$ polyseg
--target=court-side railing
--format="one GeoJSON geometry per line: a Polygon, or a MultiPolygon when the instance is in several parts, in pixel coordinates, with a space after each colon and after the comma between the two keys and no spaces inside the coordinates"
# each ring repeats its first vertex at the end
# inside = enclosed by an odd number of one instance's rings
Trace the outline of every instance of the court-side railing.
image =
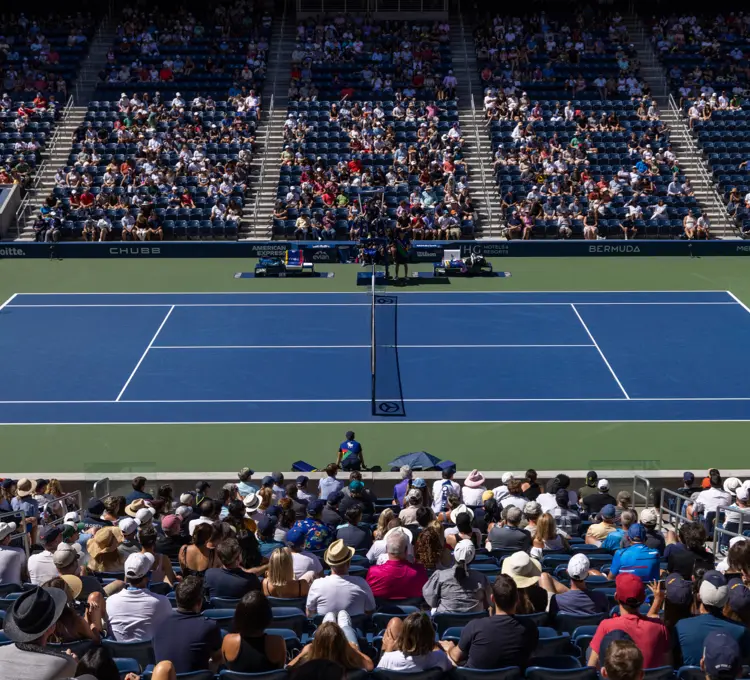
{"type": "Polygon", "coordinates": [[[266,179],[266,163],[268,156],[270,134],[273,122],[275,103],[274,95],[271,96],[266,126],[266,130],[263,145],[263,153],[260,171],[260,185],[256,191],[255,201],[253,211],[253,216],[254,224],[251,226],[255,229],[258,225],[258,213],[266,179]]]}
{"type": "Polygon", "coordinates": [[[669,523],[674,531],[678,531],[680,524],[689,520],[683,513],[684,504],[691,502],[690,498],[670,489],[662,488],[661,493],[661,498],[658,511],[658,527],[660,531],[669,523]]]}
{"type": "Polygon", "coordinates": [[[93,498],[100,499],[106,498],[110,496],[110,480],[107,476],[95,482],[93,486],[93,490],[92,494],[93,498]]]}
{"type": "Polygon", "coordinates": [[[651,482],[646,478],[639,475],[634,475],[633,481],[632,494],[634,507],[639,507],[639,500],[642,500],[641,507],[648,507],[653,503],[650,499],[651,482]],[[639,491],[639,484],[643,485],[644,492],[639,491]]]}
{"type": "Polygon", "coordinates": [[[21,511],[14,511],[0,514],[0,521],[8,523],[11,522],[17,525],[16,531],[12,536],[11,545],[16,545],[20,543],[24,550],[27,557],[29,556],[31,543],[30,536],[27,525],[25,512],[21,511]]]}
{"type": "Polygon", "coordinates": [[[739,536],[744,536],[746,531],[750,530],[750,508],[744,509],[734,506],[719,505],[714,518],[713,539],[713,544],[712,548],[714,555],[719,555],[722,550],[727,547],[731,538],[739,536]],[[727,514],[739,516],[737,531],[732,531],[727,529],[727,514]],[[723,515],[724,521],[721,527],[720,519],[723,515]]]}
{"type": "Polygon", "coordinates": [[[46,502],[42,507],[43,512],[51,512],[57,515],[62,515],[53,520],[46,522],[47,524],[58,525],[63,523],[65,513],[75,511],[79,513],[80,520],[80,511],[82,507],[82,493],[79,491],[74,491],[46,502]]]}

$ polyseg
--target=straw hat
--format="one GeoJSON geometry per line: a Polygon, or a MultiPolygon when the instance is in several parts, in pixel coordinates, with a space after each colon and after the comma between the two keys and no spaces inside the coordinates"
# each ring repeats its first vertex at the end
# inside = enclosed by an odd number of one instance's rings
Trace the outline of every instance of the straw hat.
{"type": "Polygon", "coordinates": [[[138,511],[142,509],[147,509],[148,507],[144,499],[136,499],[125,508],[125,513],[129,516],[135,518],[138,511]]]}
{"type": "Polygon", "coordinates": [[[16,492],[18,497],[26,497],[32,495],[35,489],[37,484],[36,480],[32,480],[27,478],[23,478],[18,481],[17,486],[16,492]]]}
{"type": "Polygon", "coordinates": [[[82,581],[78,576],[72,575],[63,575],[61,577],[68,587],[70,591],[73,600],[77,600],[81,593],[83,589],[83,585],[82,581]]]}
{"type": "Polygon", "coordinates": [[[91,558],[96,558],[98,555],[116,552],[118,547],[124,540],[121,530],[119,528],[109,526],[100,528],[87,543],[87,550],[91,558]]]}
{"type": "Polygon", "coordinates": [[[350,561],[355,553],[355,549],[346,545],[343,539],[338,539],[329,546],[324,555],[324,560],[328,565],[333,567],[342,565],[350,561]]]}
{"type": "Polygon", "coordinates": [[[540,578],[542,572],[540,562],[523,551],[519,551],[505,558],[502,565],[502,574],[510,576],[514,581],[518,588],[525,588],[537,584],[540,578]]]}
{"type": "Polygon", "coordinates": [[[474,517],[474,512],[468,507],[463,503],[457,507],[450,512],[450,520],[455,524],[458,516],[463,513],[468,514],[473,521],[474,517]]]}

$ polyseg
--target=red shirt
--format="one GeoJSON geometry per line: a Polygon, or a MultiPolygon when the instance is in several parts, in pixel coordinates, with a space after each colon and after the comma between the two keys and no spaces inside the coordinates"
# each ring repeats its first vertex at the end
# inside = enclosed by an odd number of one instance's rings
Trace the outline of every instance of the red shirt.
{"type": "MultiPolygon", "coordinates": [[[[613,630],[622,630],[628,634],[642,653],[644,658],[643,668],[648,669],[672,664],[669,632],[664,624],[657,620],[638,615],[626,614],[605,620],[598,625],[597,630],[590,644],[591,649],[599,654],[601,642],[605,635],[613,630]]],[[[600,664],[604,660],[600,659],[600,664]]]]}
{"type": "Polygon", "coordinates": [[[412,564],[403,560],[389,560],[383,564],[371,567],[368,571],[366,580],[372,591],[374,596],[386,599],[397,599],[421,597],[423,587],[429,578],[423,564],[412,564]]]}

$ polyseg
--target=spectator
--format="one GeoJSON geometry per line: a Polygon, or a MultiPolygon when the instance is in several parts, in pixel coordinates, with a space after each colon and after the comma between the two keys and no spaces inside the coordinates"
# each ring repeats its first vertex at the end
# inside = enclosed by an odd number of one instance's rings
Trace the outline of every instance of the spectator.
{"type": "MultiPolygon", "coordinates": [[[[632,496],[630,492],[625,490],[618,492],[616,497],[617,499],[616,511],[618,518],[624,510],[630,509],[632,504],[632,496]]],[[[636,521],[637,519],[637,513],[636,515],[636,521]]]]}
{"type": "Polygon", "coordinates": [[[478,528],[473,528],[472,524],[474,517],[474,512],[469,508],[462,504],[450,512],[450,520],[456,525],[453,527],[449,527],[444,530],[444,536],[446,545],[452,549],[460,540],[468,540],[473,543],[476,549],[479,549],[481,541],[481,533],[478,528]]]}
{"type": "Polygon", "coordinates": [[[525,474],[525,478],[522,484],[522,489],[524,494],[529,501],[535,501],[542,491],[537,481],[537,472],[533,469],[528,469],[525,474]]]}
{"type": "Polygon", "coordinates": [[[386,537],[386,547],[387,559],[384,563],[373,566],[368,571],[366,580],[375,597],[390,600],[416,598],[421,597],[423,587],[427,581],[427,574],[423,565],[408,562],[407,539],[403,532],[392,532],[386,537]]]}
{"type": "Polygon", "coordinates": [[[570,550],[570,546],[565,536],[557,527],[554,517],[548,513],[544,513],[538,520],[530,554],[538,559],[542,558],[546,551],[567,552],[570,550]]]}
{"type": "Polygon", "coordinates": [[[517,586],[513,579],[506,575],[499,575],[492,585],[492,600],[495,610],[490,612],[490,617],[470,620],[463,628],[458,644],[451,641],[441,641],[440,645],[446,652],[454,663],[473,669],[493,669],[515,666],[525,669],[539,639],[539,632],[535,624],[515,616],[518,603],[517,586]]]}
{"type": "Polygon", "coordinates": [[[13,523],[0,522],[0,585],[16,584],[20,586],[24,582],[27,574],[26,561],[26,556],[23,548],[12,546],[13,534],[17,530],[17,525],[13,523]]]}
{"type": "Polygon", "coordinates": [[[304,550],[306,532],[301,527],[293,527],[287,534],[286,542],[292,554],[294,573],[295,579],[299,579],[306,573],[311,571],[317,575],[322,575],[323,571],[323,567],[318,557],[311,553],[304,550]]]}
{"type": "Polygon", "coordinates": [[[655,508],[644,508],[640,514],[640,523],[646,528],[646,537],[645,544],[650,548],[657,550],[661,556],[664,552],[665,548],[665,538],[656,528],[658,521],[658,514],[655,508]]]}
{"type": "Polygon", "coordinates": [[[390,508],[385,508],[379,515],[376,527],[373,532],[373,538],[375,541],[382,540],[392,524],[394,519],[397,519],[392,509],[390,508]]]}
{"type": "Polygon", "coordinates": [[[125,581],[128,587],[109,597],[106,602],[107,612],[113,637],[118,641],[125,642],[152,639],[156,630],[163,626],[166,619],[171,615],[172,609],[170,602],[166,597],[148,590],[149,573],[154,563],[154,556],[145,552],[129,555],[124,566],[125,581]]]}
{"type": "Polygon", "coordinates": [[[401,478],[401,481],[394,485],[393,498],[392,504],[399,507],[404,507],[404,498],[410,486],[412,475],[412,471],[409,465],[403,465],[399,470],[401,478]]]}
{"type": "Polygon", "coordinates": [[[646,530],[641,524],[636,523],[629,527],[627,536],[631,544],[629,547],[620,550],[615,553],[608,577],[612,581],[619,573],[632,573],[638,576],[644,583],[659,579],[660,570],[660,557],[658,551],[645,546],[646,530]]]}
{"type": "Polygon", "coordinates": [[[336,491],[328,496],[321,514],[321,521],[326,525],[334,529],[343,523],[344,519],[340,511],[340,503],[344,498],[344,494],[340,491],[336,491]]]}
{"type": "Polygon", "coordinates": [[[501,477],[501,485],[497,487],[492,490],[494,498],[500,505],[508,494],[508,483],[514,479],[513,474],[509,472],[505,472],[501,477]]]}
{"type": "Polygon", "coordinates": [[[569,508],[570,500],[570,492],[564,488],[560,488],[556,493],[556,498],[557,506],[551,509],[550,513],[556,521],[558,527],[568,536],[577,536],[579,532],[580,520],[579,513],[569,508]]]}
{"type": "Polygon", "coordinates": [[[330,661],[349,671],[359,670],[372,671],[374,667],[373,661],[359,650],[356,632],[353,627],[349,614],[345,611],[341,611],[336,615],[331,612],[324,617],[324,622],[317,628],[313,641],[304,647],[300,654],[289,662],[288,667],[293,668],[301,665],[320,660],[330,661]]]}
{"type": "Polygon", "coordinates": [[[693,613],[694,601],[693,584],[691,580],[683,579],[678,573],[668,575],[664,580],[648,585],[653,594],[653,601],[648,617],[658,618],[663,609],[663,622],[674,638],[674,630],[677,623],[682,619],[691,617],[693,613]]]}
{"type": "Polygon", "coordinates": [[[605,506],[610,505],[614,506],[617,502],[615,497],[610,494],[610,485],[608,479],[602,478],[597,481],[597,492],[586,495],[582,497],[582,503],[585,513],[589,515],[595,515],[601,511],[605,506]]]}
{"type": "Polygon", "coordinates": [[[355,438],[355,433],[352,431],[347,431],[345,435],[345,440],[339,446],[337,454],[337,466],[343,470],[349,472],[362,469],[366,467],[363,455],[363,449],[361,445],[355,438]]]}
{"type": "Polygon", "coordinates": [[[616,511],[614,504],[608,504],[601,508],[599,515],[601,522],[590,525],[586,533],[585,542],[588,545],[594,545],[600,547],[610,534],[618,530],[615,524],[616,511]]]}
{"type": "Polygon", "coordinates": [[[445,568],[451,565],[453,561],[450,548],[445,545],[441,526],[433,517],[432,511],[428,508],[421,506],[417,514],[419,533],[414,543],[414,561],[424,566],[428,571],[445,568]]]}
{"type": "Polygon", "coordinates": [[[464,485],[461,490],[461,495],[464,505],[471,507],[477,507],[481,506],[483,493],[487,490],[485,484],[485,476],[476,469],[471,471],[464,481],[464,485]]]}
{"type": "Polygon", "coordinates": [[[536,533],[538,520],[542,513],[541,505],[536,501],[530,501],[523,507],[523,518],[526,523],[524,530],[533,539],[536,533]]]}
{"type": "Polygon", "coordinates": [[[309,492],[307,487],[309,482],[309,477],[302,475],[297,477],[296,481],[297,491],[297,496],[300,502],[308,502],[318,499],[316,495],[309,492]]]}
{"type": "Polygon", "coordinates": [[[256,575],[243,570],[240,566],[241,550],[237,540],[232,538],[221,541],[215,551],[222,567],[212,567],[206,570],[204,587],[209,598],[241,599],[250,590],[260,590],[260,583],[256,575]]]}
{"type": "Polygon", "coordinates": [[[359,506],[366,521],[371,520],[374,514],[374,506],[367,494],[364,483],[360,480],[355,479],[350,482],[348,488],[349,494],[344,496],[339,505],[338,512],[344,516],[349,508],[355,506],[359,506]]]}
{"type": "Polygon", "coordinates": [[[586,555],[579,553],[572,556],[567,566],[567,571],[570,578],[570,589],[564,592],[555,594],[550,601],[549,609],[550,615],[554,616],[558,613],[578,615],[592,615],[609,612],[608,600],[605,594],[595,589],[589,590],[586,586],[586,582],[590,569],[590,561],[586,555]]]}
{"type": "Polygon", "coordinates": [[[406,493],[405,500],[405,506],[399,513],[398,518],[404,526],[415,524],[417,522],[416,518],[418,509],[423,506],[423,495],[419,489],[412,488],[406,493]]]}
{"type": "Polygon", "coordinates": [[[192,543],[182,547],[178,555],[179,564],[183,575],[188,575],[192,574],[203,577],[207,569],[220,566],[220,562],[215,548],[209,545],[213,530],[212,523],[199,522],[195,527],[192,537],[192,543]]]}
{"type": "Polygon", "coordinates": [[[436,514],[448,509],[448,496],[453,495],[461,497],[461,488],[459,484],[452,480],[456,470],[452,467],[443,470],[441,475],[442,479],[434,481],[432,495],[433,498],[432,509],[436,514]]]}
{"type": "Polygon", "coordinates": [[[133,491],[130,492],[126,497],[126,502],[128,505],[132,504],[135,500],[140,499],[149,500],[149,501],[153,500],[153,496],[144,490],[147,482],[146,477],[138,476],[133,479],[132,484],[133,491]]]}
{"type": "Polygon", "coordinates": [[[222,635],[218,624],[202,615],[204,585],[202,579],[195,576],[188,576],[175,587],[176,607],[153,632],[153,645],[156,662],[171,661],[177,673],[189,673],[200,670],[208,670],[211,662],[218,663],[221,658],[222,635]]]}
{"type": "Polygon", "coordinates": [[[745,626],[729,620],[723,616],[723,609],[728,602],[729,590],[725,577],[717,571],[709,570],[703,576],[698,591],[698,600],[699,604],[698,615],[680,620],[675,627],[676,635],[681,653],[683,665],[698,665],[706,637],[713,632],[721,632],[735,640],[739,646],[743,659],[750,659],[750,632],[745,626]]]}
{"type": "Polygon", "coordinates": [[[717,511],[718,506],[730,506],[732,503],[732,495],[723,489],[722,478],[718,470],[711,470],[708,478],[709,482],[709,487],[698,494],[694,501],[694,512],[702,512],[706,515],[717,511]]]}
{"type": "Polygon", "coordinates": [[[341,481],[336,478],[336,475],[339,469],[338,465],[334,464],[329,464],[325,469],[326,476],[321,478],[319,484],[319,499],[324,501],[328,499],[329,495],[341,491],[344,485],[341,481]]]}
{"type": "MultiPolygon", "coordinates": [[[[188,533],[193,538],[197,527],[202,524],[210,525],[217,517],[218,513],[212,500],[204,497],[199,504],[198,502],[194,511],[198,514],[198,519],[191,519],[188,524],[188,533]]],[[[257,496],[253,497],[250,493],[243,501],[246,507],[250,510],[250,505],[247,501],[256,502],[255,509],[257,509],[259,502],[257,496]]]]}
{"type": "Polygon", "coordinates": [[[728,600],[723,612],[724,616],[731,620],[746,626],[750,625],[750,589],[743,582],[741,578],[732,578],[728,580],[728,600]]]}
{"type": "Polygon", "coordinates": [[[363,529],[360,525],[362,518],[361,506],[356,504],[349,507],[345,513],[346,523],[338,527],[336,531],[336,539],[340,539],[344,541],[347,546],[359,550],[368,550],[372,545],[372,535],[369,529],[363,529]]]}
{"type": "Polygon", "coordinates": [[[263,516],[257,523],[257,530],[258,546],[262,557],[267,558],[278,548],[284,547],[285,544],[281,541],[275,540],[274,536],[277,525],[276,519],[270,516],[263,516]]]}
{"type": "Polygon", "coordinates": [[[155,550],[160,553],[167,556],[171,560],[177,560],[181,547],[187,544],[188,538],[182,534],[182,521],[179,515],[173,514],[167,514],[162,518],[161,523],[162,532],[157,535],[155,550]]]}
{"type": "Polygon", "coordinates": [[[395,533],[403,533],[407,541],[407,545],[408,559],[413,562],[414,556],[412,544],[413,542],[413,533],[408,528],[400,526],[399,519],[393,519],[389,524],[389,529],[383,539],[374,541],[370,549],[367,554],[367,558],[371,564],[382,564],[388,559],[387,554],[387,538],[395,533]]]}
{"type": "Polygon", "coordinates": [[[55,680],[75,675],[76,670],[76,659],[71,655],[50,653],[46,648],[50,638],[55,633],[56,625],[67,605],[67,595],[61,589],[34,587],[20,595],[6,612],[2,633],[14,644],[0,645],[0,677],[17,680],[55,680]]]}
{"type": "Polygon", "coordinates": [[[552,580],[549,574],[543,574],[539,561],[531,557],[527,553],[519,551],[505,558],[502,564],[502,573],[511,577],[514,581],[518,589],[518,597],[517,614],[527,614],[546,610],[548,601],[547,588],[552,589],[552,580]]]}
{"type": "MultiPolygon", "coordinates": [[[[536,499],[540,506],[543,512],[551,512],[553,508],[557,507],[556,493],[560,488],[560,481],[556,476],[555,478],[548,480],[545,486],[545,492],[538,495],[536,499]]],[[[496,495],[496,500],[502,501],[496,495]]]]}
{"type": "Polygon", "coordinates": [[[306,607],[308,616],[322,615],[344,611],[353,616],[371,613],[375,608],[375,601],[369,585],[363,578],[349,575],[349,568],[351,559],[354,554],[354,549],[346,547],[342,540],[335,540],[325,552],[324,560],[331,568],[331,575],[313,582],[308,594],[306,607]]]}
{"type": "Polygon", "coordinates": [[[332,537],[332,532],[321,520],[321,515],[324,505],[323,501],[316,500],[309,503],[307,509],[307,518],[303,520],[296,522],[293,528],[301,528],[305,533],[305,548],[309,550],[319,550],[325,548],[331,543],[332,537]]]}
{"type": "Polygon", "coordinates": [[[59,527],[54,525],[45,525],[40,532],[40,539],[44,549],[43,551],[30,556],[28,560],[28,572],[30,582],[35,585],[40,585],[57,576],[58,572],[53,560],[53,555],[57,547],[62,541],[62,533],[59,527]]]}
{"type": "Polygon", "coordinates": [[[617,577],[615,597],[620,606],[620,617],[606,619],[599,624],[590,645],[591,651],[587,666],[596,667],[600,665],[600,653],[602,641],[609,632],[616,630],[622,630],[631,637],[644,656],[644,668],[655,668],[671,664],[671,646],[669,632],[662,622],[655,619],[650,619],[639,613],[640,606],[645,600],[645,588],[642,580],[632,573],[623,573],[617,577]]]}
{"type": "Polygon", "coordinates": [[[692,579],[696,566],[705,569],[712,569],[714,562],[714,555],[706,550],[705,545],[707,538],[705,527],[700,522],[682,522],[676,535],[672,532],[668,532],[668,543],[664,551],[664,557],[667,561],[667,569],[670,574],[677,573],[685,579],[692,579]]]}
{"type": "Polygon", "coordinates": [[[735,639],[721,631],[713,631],[706,636],[703,645],[700,666],[706,675],[706,680],[733,680],[743,675],[743,655],[740,647],[735,639]]]}
{"type": "Polygon", "coordinates": [[[270,556],[267,573],[262,583],[262,589],[265,595],[280,598],[299,598],[304,597],[308,594],[311,584],[316,574],[312,571],[305,572],[300,579],[296,579],[294,573],[294,565],[291,551],[287,548],[277,548],[270,556]]]}
{"type": "Polygon", "coordinates": [[[436,612],[478,612],[486,610],[491,605],[491,587],[485,575],[478,571],[470,570],[469,566],[476,557],[476,549],[472,542],[467,540],[462,540],[456,546],[453,552],[455,563],[452,568],[436,570],[431,576],[423,588],[422,593],[428,605],[436,612]]]}
{"type": "Polygon", "coordinates": [[[522,517],[522,512],[516,507],[509,507],[505,513],[505,522],[503,526],[495,525],[488,533],[488,546],[491,551],[501,550],[506,551],[512,550],[528,552],[531,548],[531,538],[529,534],[519,528],[522,517]]]}
{"type": "Polygon", "coordinates": [[[250,493],[257,493],[259,489],[256,485],[249,483],[249,481],[254,473],[254,470],[248,467],[243,467],[238,474],[239,483],[237,486],[237,490],[242,499],[250,493]]]}
{"type": "MultiPolygon", "coordinates": [[[[627,547],[630,543],[628,536],[629,529],[636,521],[637,517],[635,512],[631,510],[624,510],[620,516],[620,527],[615,527],[614,531],[610,532],[602,542],[600,547],[612,553],[618,550],[622,547],[627,547]]],[[[617,507],[614,511],[617,512],[617,507]]]]}
{"type": "Polygon", "coordinates": [[[264,630],[270,626],[272,619],[272,609],[265,596],[259,591],[250,591],[243,596],[235,611],[233,626],[233,632],[226,635],[223,640],[221,649],[223,662],[228,670],[239,673],[261,673],[282,668],[286,661],[286,645],[283,637],[276,635],[267,635],[264,630]]]}
{"type": "Polygon", "coordinates": [[[585,499],[588,495],[598,494],[598,475],[596,471],[589,471],[586,476],[585,483],[583,486],[578,489],[578,495],[581,500],[585,499]]]}
{"type": "Polygon", "coordinates": [[[141,546],[137,539],[137,534],[139,526],[137,521],[129,517],[121,519],[118,523],[118,527],[122,533],[123,537],[123,541],[117,548],[124,562],[130,554],[141,552],[141,546]]]}
{"type": "MultiPolygon", "coordinates": [[[[604,651],[601,672],[602,677],[608,680],[642,680],[644,676],[643,655],[631,639],[625,640],[613,640],[607,644],[603,644],[604,651]]],[[[610,636],[621,631],[614,631],[610,636]]]]}
{"type": "Polygon", "coordinates": [[[85,575],[79,576],[80,570],[80,546],[77,546],[61,543],[56,550],[53,556],[53,561],[58,571],[59,575],[63,577],[70,576],[74,576],[81,582],[81,589],[76,598],[86,602],[92,593],[98,593],[104,598],[105,591],[100,582],[96,577],[85,575]]]}
{"type": "Polygon", "coordinates": [[[87,542],[86,547],[89,557],[87,568],[93,572],[114,573],[123,571],[124,559],[117,549],[124,539],[118,527],[105,526],[98,529],[92,538],[87,542]]]}
{"type": "Polygon", "coordinates": [[[383,652],[377,666],[380,669],[403,672],[423,671],[433,668],[439,668],[448,673],[454,666],[441,648],[436,646],[434,628],[428,615],[423,612],[415,612],[402,619],[395,617],[390,620],[383,636],[382,648],[383,652]]]}
{"type": "Polygon", "coordinates": [[[102,520],[103,525],[115,526],[121,518],[125,517],[125,509],[127,504],[124,496],[110,496],[104,502],[93,499],[90,503],[95,510],[90,513],[102,520]]]}
{"type": "Polygon", "coordinates": [[[301,520],[305,519],[307,512],[308,502],[300,502],[297,497],[297,488],[296,484],[291,483],[286,485],[285,494],[285,498],[290,504],[291,509],[294,511],[296,520],[301,520]]]}
{"type": "MultiPolygon", "coordinates": [[[[89,648],[79,661],[76,670],[76,677],[91,678],[98,680],[119,680],[121,676],[116,663],[108,647],[98,646],[94,646],[89,648]]],[[[152,678],[156,680],[157,676],[157,667],[162,674],[167,664],[174,673],[171,662],[164,662],[153,669],[152,678]]],[[[128,673],[122,680],[139,680],[139,677],[133,673],[128,673]]],[[[161,675],[162,680],[168,676],[161,675]]]]}

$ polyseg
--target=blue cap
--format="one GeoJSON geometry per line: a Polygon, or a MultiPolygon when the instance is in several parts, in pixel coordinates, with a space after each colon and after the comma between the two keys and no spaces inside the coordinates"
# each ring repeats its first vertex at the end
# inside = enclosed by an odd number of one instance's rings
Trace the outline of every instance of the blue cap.
{"type": "Polygon", "coordinates": [[[353,492],[357,492],[362,490],[363,488],[364,490],[364,484],[362,481],[358,480],[352,480],[349,485],[349,489],[353,492]]]}
{"type": "Polygon", "coordinates": [[[344,496],[343,492],[338,491],[330,494],[327,499],[327,503],[332,506],[335,506],[343,500],[344,496]]]}
{"type": "Polygon", "coordinates": [[[270,476],[266,476],[262,479],[261,484],[263,487],[272,486],[274,482],[273,478],[270,476]]]}
{"type": "Polygon", "coordinates": [[[287,533],[286,538],[286,542],[291,545],[296,546],[301,545],[305,541],[307,534],[307,530],[298,525],[294,525],[287,533]]]}
{"type": "Polygon", "coordinates": [[[296,481],[296,485],[298,486],[302,486],[306,484],[309,480],[310,479],[306,476],[302,475],[297,477],[296,481]]]}
{"type": "Polygon", "coordinates": [[[266,509],[265,515],[271,517],[276,518],[282,514],[282,508],[278,505],[273,505],[266,509]]]}
{"type": "Polygon", "coordinates": [[[693,483],[695,478],[694,474],[688,471],[683,474],[683,482],[689,485],[693,483]]]}
{"type": "Polygon", "coordinates": [[[271,477],[274,483],[281,483],[284,481],[284,477],[282,473],[280,472],[272,472],[271,477]]]}
{"type": "Polygon", "coordinates": [[[3,480],[2,484],[2,488],[7,489],[8,489],[15,484],[16,484],[16,481],[12,479],[8,478],[3,480]]]}
{"type": "Polygon", "coordinates": [[[423,489],[421,488],[426,488],[426,483],[424,479],[422,478],[416,478],[412,480],[411,485],[414,488],[423,489]]]}
{"type": "Polygon", "coordinates": [[[606,518],[611,519],[616,517],[616,511],[615,506],[611,504],[607,504],[602,508],[600,513],[602,518],[606,518]]]}
{"type": "Polygon", "coordinates": [[[728,603],[731,610],[741,615],[750,610],[750,589],[748,589],[740,578],[732,578],[728,583],[729,592],[728,595],[728,603]]]}
{"type": "Polygon", "coordinates": [[[684,579],[680,574],[674,573],[668,576],[665,581],[666,589],[666,597],[669,602],[673,604],[686,606],[691,604],[693,600],[692,582],[684,579]]]}
{"type": "Polygon", "coordinates": [[[713,631],[707,635],[704,641],[703,658],[706,674],[712,678],[736,678],[741,667],[741,654],[739,646],[735,638],[723,632],[713,631]]]}
{"type": "Polygon", "coordinates": [[[272,517],[267,515],[263,515],[257,523],[257,527],[258,533],[262,534],[266,534],[273,530],[276,525],[276,520],[272,517]]]}
{"type": "Polygon", "coordinates": [[[639,523],[635,523],[629,527],[628,532],[628,537],[632,540],[636,540],[642,542],[646,540],[647,534],[647,530],[643,525],[639,523]]]}
{"type": "Polygon", "coordinates": [[[324,506],[324,502],[318,499],[310,501],[307,507],[307,514],[311,516],[316,515],[321,512],[324,506]]]}

